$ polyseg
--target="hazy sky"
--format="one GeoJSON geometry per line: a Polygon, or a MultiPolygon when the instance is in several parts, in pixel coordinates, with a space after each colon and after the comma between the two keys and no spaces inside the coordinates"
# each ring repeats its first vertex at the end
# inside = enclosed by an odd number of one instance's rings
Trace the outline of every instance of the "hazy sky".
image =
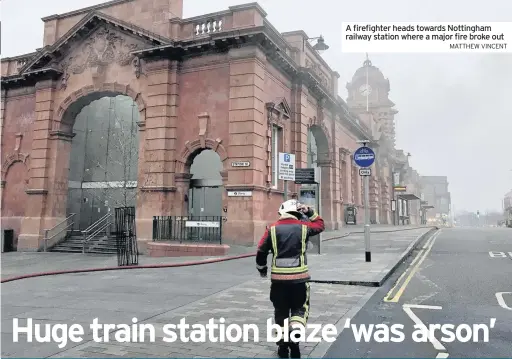
{"type": "MultiPolygon", "coordinates": [[[[399,112],[396,118],[397,146],[413,154],[409,162],[423,175],[448,175],[454,210],[500,210],[503,195],[512,188],[512,54],[431,54],[369,54],[374,66],[378,66],[391,83],[390,96],[399,112]]],[[[512,0],[489,0],[471,5],[467,0],[432,0],[428,1],[388,0],[345,1],[337,0],[260,0],[259,4],[267,11],[269,20],[280,32],[304,29],[311,38],[323,35],[330,49],[322,55],[334,70],[340,73],[340,96],[347,98],[345,85],[364,60],[364,55],[345,54],[341,53],[341,21],[451,21],[455,22],[472,21],[478,22],[511,21],[512,0]]],[[[1,4],[2,36],[2,56],[7,57],[29,52],[42,46],[43,28],[41,17],[102,3],[102,0],[3,0],[1,4]]],[[[184,18],[224,10],[229,6],[244,3],[236,0],[185,0],[184,18]]]]}

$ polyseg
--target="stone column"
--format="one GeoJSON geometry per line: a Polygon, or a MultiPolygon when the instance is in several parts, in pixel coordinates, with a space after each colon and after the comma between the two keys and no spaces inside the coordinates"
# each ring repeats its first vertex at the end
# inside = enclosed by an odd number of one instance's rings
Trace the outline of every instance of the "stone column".
{"type": "Polygon", "coordinates": [[[229,141],[228,154],[229,160],[250,161],[250,167],[229,168],[225,190],[253,191],[252,197],[230,197],[226,199],[227,207],[227,219],[223,227],[223,237],[227,243],[235,243],[252,245],[258,241],[265,228],[266,223],[262,219],[262,209],[264,202],[268,201],[266,191],[266,167],[267,163],[266,146],[267,125],[264,95],[263,91],[264,87],[266,56],[256,47],[245,47],[230,50],[230,88],[229,111],[229,141]]]}
{"type": "Polygon", "coordinates": [[[30,177],[27,192],[29,196],[27,203],[31,203],[26,208],[25,217],[22,221],[18,244],[18,251],[35,251],[43,247],[43,241],[44,229],[49,229],[65,216],[65,205],[63,215],[59,207],[59,217],[51,217],[52,211],[51,205],[56,201],[48,198],[50,186],[56,185],[51,182],[50,173],[56,173],[56,159],[51,157],[56,151],[51,148],[52,142],[50,132],[52,128],[52,124],[56,86],[56,82],[51,80],[45,80],[36,83],[36,97],[35,120],[32,128],[33,134],[32,147],[30,157],[30,177]],[[46,217],[47,213],[51,215],[46,217]]]}
{"type": "Polygon", "coordinates": [[[192,175],[188,173],[175,173],[175,181],[176,191],[174,196],[176,201],[178,202],[175,207],[172,214],[178,216],[184,216],[188,215],[189,207],[189,203],[192,199],[189,196],[190,182],[192,175]],[[187,201],[184,199],[187,198],[187,201]]]}
{"type": "Polygon", "coordinates": [[[326,229],[334,229],[333,204],[333,193],[332,189],[333,183],[332,172],[332,165],[333,161],[329,160],[323,161],[317,161],[318,166],[320,167],[321,173],[321,210],[320,214],[323,218],[325,223],[326,229]]]}
{"type": "Polygon", "coordinates": [[[178,62],[165,59],[146,62],[147,85],[147,104],[144,136],[139,139],[144,142],[142,154],[139,164],[139,185],[140,197],[137,213],[137,236],[139,241],[151,240],[152,236],[152,216],[166,216],[183,212],[184,194],[176,192],[176,188],[174,176],[176,155],[177,109],[179,101],[179,85],[178,62]]]}
{"type": "Polygon", "coordinates": [[[51,179],[48,189],[47,204],[45,213],[48,218],[54,218],[59,221],[64,219],[67,215],[68,187],[69,179],[70,156],[72,145],[71,141],[75,134],[66,132],[56,131],[50,131],[51,163],[49,176],[51,179]]]}
{"type": "MultiPolygon", "coordinates": [[[[292,91],[291,113],[292,129],[292,149],[296,157],[296,168],[306,168],[307,164],[307,158],[308,130],[309,119],[307,114],[308,104],[308,91],[306,86],[299,81],[293,84],[292,91]]],[[[296,184],[294,192],[298,192],[301,186],[296,184]]]]}
{"type": "Polygon", "coordinates": [[[317,160],[317,164],[321,169],[321,210],[320,215],[324,218],[326,229],[334,229],[335,216],[333,202],[336,186],[335,173],[333,169],[336,163],[333,157],[332,147],[335,140],[332,135],[332,128],[325,127],[325,109],[324,107],[326,102],[325,98],[321,98],[318,102],[317,113],[317,120],[316,124],[321,126],[324,132],[331,130],[331,134],[327,133],[324,133],[324,137],[327,141],[329,137],[333,143],[326,143],[325,150],[321,149],[322,146],[317,142],[318,151],[327,151],[327,153],[322,153],[317,160]]]}
{"type": "Polygon", "coordinates": [[[342,225],[342,212],[343,214],[341,196],[342,191],[341,184],[342,186],[341,175],[341,161],[338,148],[339,148],[338,141],[336,134],[336,127],[338,120],[337,115],[333,115],[332,124],[330,129],[331,133],[331,137],[332,141],[330,150],[332,158],[332,201],[333,213],[332,215],[333,229],[338,230],[342,225]]]}
{"type": "MultiPolygon", "coordinates": [[[[3,89],[1,89],[0,116],[0,152],[3,148],[3,140],[4,122],[5,104],[6,100],[7,90],[3,89]]],[[[3,197],[5,182],[3,178],[1,178],[0,181],[0,214],[3,208],[3,197]]],[[[3,238],[2,240],[2,249],[3,247],[3,238]]]]}

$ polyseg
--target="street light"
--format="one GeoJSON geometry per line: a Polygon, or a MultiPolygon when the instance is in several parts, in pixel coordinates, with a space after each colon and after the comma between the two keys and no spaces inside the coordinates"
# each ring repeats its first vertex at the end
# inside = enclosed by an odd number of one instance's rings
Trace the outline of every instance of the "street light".
{"type": "Polygon", "coordinates": [[[308,38],[308,41],[314,40],[318,40],[316,44],[314,46],[313,44],[313,49],[319,52],[320,53],[329,49],[329,46],[326,44],[324,39],[322,35],[318,36],[320,37],[310,38],[308,38]]]}

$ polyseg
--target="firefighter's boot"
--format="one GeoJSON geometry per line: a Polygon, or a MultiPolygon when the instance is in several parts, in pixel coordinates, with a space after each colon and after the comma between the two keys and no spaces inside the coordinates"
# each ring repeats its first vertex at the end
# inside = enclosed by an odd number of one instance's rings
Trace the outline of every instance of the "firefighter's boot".
{"type": "Polygon", "coordinates": [[[290,358],[301,358],[301,354],[300,350],[299,343],[290,342],[289,346],[290,348],[290,358]]]}
{"type": "Polygon", "coordinates": [[[278,345],[278,349],[277,351],[279,358],[289,358],[289,352],[288,343],[284,342],[284,340],[280,340],[277,344],[278,345]]]}

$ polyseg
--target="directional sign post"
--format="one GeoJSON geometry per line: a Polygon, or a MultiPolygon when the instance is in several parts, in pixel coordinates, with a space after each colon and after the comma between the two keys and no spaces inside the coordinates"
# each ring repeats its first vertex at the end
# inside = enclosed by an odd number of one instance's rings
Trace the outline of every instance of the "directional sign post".
{"type": "Polygon", "coordinates": [[[371,174],[371,170],[367,167],[371,167],[375,160],[375,155],[374,151],[370,148],[366,146],[365,142],[363,146],[357,149],[354,154],[354,160],[357,166],[361,167],[360,171],[360,175],[363,176],[364,184],[364,198],[365,220],[364,230],[365,244],[365,258],[366,262],[371,262],[370,235],[370,224],[369,201],[369,179],[371,174]]]}
{"type": "Polygon", "coordinates": [[[279,153],[279,167],[278,178],[284,180],[284,201],[286,201],[288,196],[288,181],[295,181],[295,155],[287,153],[279,153]]]}

